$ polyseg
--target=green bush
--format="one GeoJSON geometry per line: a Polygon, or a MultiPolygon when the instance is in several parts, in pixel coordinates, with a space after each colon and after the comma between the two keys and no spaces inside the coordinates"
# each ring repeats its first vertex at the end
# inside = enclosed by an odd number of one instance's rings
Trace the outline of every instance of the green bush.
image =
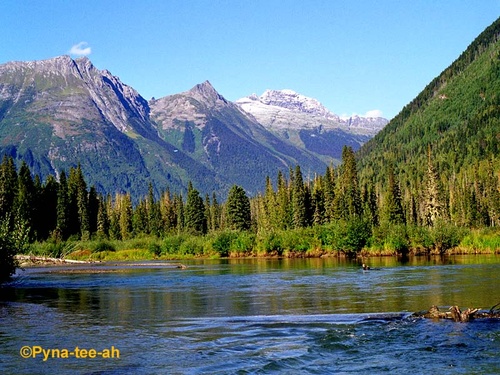
{"type": "Polygon", "coordinates": [[[234,232],[224,231],[226,232],[221,232],[217,234],[211,244],[212,249],[222,257],[227,257],[231,249],[232,242],[237,238],[237,234],[234,232]]]}
{"type": "Polygon", "coordinates": [[[204,252],[205,243],[205,239],[202,237],[196,236],[192,236],[183,241],[179,248],[179,253],[182,255],[202,255],[204,252]]]}
{"type": "Polygon", "coordinates": [[[233,250],[239,253],[244,253],[248,252],[253,251],[255,246],[256,236],[252,233],[244,231],[239,233],[238,233],[237,237],[233,240],[232,245],[232,250],[233,250]]]}
{"type": "Polygon", "coordinates": [[[93,253],[97,252],[101,252],[108,251],[112,252],[116,251],[116,249],[114,245],[108,241],[103,240],[99,240],[101,241],[96,242],[92,249],[91,249],[93,253]]]}
{"type": "Polygon", "coordinates": [[[166,254],[179,254],[180,252],[180,248],[183,243],[187,238],[187,236],[185,235],[173,235],[175,236],[166,237],[163,242],[162,252],[166,254]]]}
{"type": "Polygon", "coordinates": [[[162,250],[161,246],[157,243],[155,242],[153,242],[149,244],[148,248],[149,252],[155,255],[156,256],[160,256],[162,251],[162,250]]]}
{"type": "Polygon", "coordinates": [[[428,252],[434,245],[434,241],[431,233],[428,227],[416,226],[417,225],[412,225],[407,227],[407,231],[409,238],[410,243],[410,247],[415,251],[422,251],[428,252]]]}
{"type": "Polygon", "coordinates": [[[292,251],[305,252],[312,248],[313,239],[312,232],[308,231],[304,229],[298,229],[294,230],[290,230],[282,233],[282,247],[284,251],[292,251]]]}
{"type": "Polygon", "coordinates": [[[362,250],[367,243],[371,235],[371,229],[367,222],[357,219],[356,220],[346,221],[341,221],[336,228],[336,232],[334,234],[334,238],[333,249],[344,252],[349,255],[352,255],[362,250]]]}
{"type": "Polygon", "coordinates": [[[468,230],[443,221],[440,221],[435,224],[431,231],[432,236],[435,248],[439,253],[443,253],[447,250],[452,248],[458,246],[462,240],[469,232],[468,230]]]}
{"type": "Polygon", "coordinates": [[[280,235],[281,233],[279,234],[275,232],[271,232],[263,235],[259,242],[260,242],[260,249],[267,254],[272,253],[277,253],[280,257],[283,253],[282,239],[280,235]]]}
{"type": "Polygon", "coordinates": [[[384,247],[386,250],[390,250],[400,254],[407,254],[410,246],[410,242],[405,225],[391,225],[388,230],[387,236],[385,240],[384,247]]]}

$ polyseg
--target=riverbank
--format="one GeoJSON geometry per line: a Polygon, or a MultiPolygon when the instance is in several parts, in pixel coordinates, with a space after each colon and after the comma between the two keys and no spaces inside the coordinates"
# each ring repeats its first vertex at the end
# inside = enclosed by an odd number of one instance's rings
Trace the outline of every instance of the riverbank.
{"type": "Polygon", "coordinates": [[[361,242],[357,232],[337,232],[327,226],[304,228],[284,231],[255,234],[251,232],[229,231],[222,231],[202,236],[183,234],[177,234],[161,238],[150,236],[141,236],[125,240],[96,239],[84,241],[80,240],[60,242],[47,241],[31,244],[26,255],[59,259],[93,262],[105,261],[179,260],[188,259],[253,258],[281,258],[370,257],[493,254],[500,254],[500,231],[495,228],[479,230],[467,230],[451,226],[431,229],[420,227],[410,227],[398,226],[374,229],[370,237],[365,236],[361,242]]]}
{"type": "MultiPolygon", "coordinates": [[[[239,252],[230,252],[227,257],[222,257],[218,254],[176,254],[160,255],[141,249],[128,249],[124,250],[93,252],[89,250],[80,250],[68,254],[63,258],[57,258],[45,256],[23,255],[17,255],[16,258],[19,262],[21,267],[27,267],[43,265],[91,264],[95,263],[115,261],[158,261],[181,260],[204,259],[226,259],[265,258],[273,259],[284,258],[345,258],[350,257],[362,259],[373,257],[398,257],[402,256],[396,252],[382,249],[364,249],[358,253],[353,255],[340,251],[326,251],[318,249],[310,251],[286,251],[281,253],[275,252],[268,253],[248,252],[243,253],[239,252]]],[[[457,247],[458,248],[449,249],[444,252],[435,251],[423,251],[420,249],[414,249],[409,251],[405,256],[444,256],[467,255],[491,255],[500,254],[500,249],[475,249],[471,248],[457,247]]]]}

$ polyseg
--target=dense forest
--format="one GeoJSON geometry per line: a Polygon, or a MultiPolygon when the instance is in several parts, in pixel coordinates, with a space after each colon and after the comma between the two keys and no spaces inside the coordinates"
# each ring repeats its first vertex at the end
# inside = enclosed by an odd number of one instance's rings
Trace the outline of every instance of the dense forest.
{"type": "Polygon", "coordinates": [[[265,191],[251,199],[240,186],[233,185],[225,202],[219,203],[215,194],[203,197],[190,183],[185,199],[181,194],[173,194],[167,189],[157,198],[152,189],[134,205],[130,194],[100,195],[93,186],[89,188],[79,166],[49,177],[43,183],[37,175],[33,177],[27,165],[23,164],[17,171],[12,158],[4,157],[0,167],[0,238],[2,269],[14,249],[18,252],[43,252],[58,256],[84,255],[88,258],[116,250],[116,243],[142,238],[152,256],[229,256],[233,255],[318,256],[327,253],[352,255],[361,254],[397,254],[442,252],[460,245],[474,251],[497,251],[500,247],[496,230],[500,224],[500,200],[499,179],[490,162],[481,164],[470,180],[457,178],[454,184],[443,186],[434,166],[430,147],[427,152],[427,168],[418,198],[403,199],[400,184],[393,170],[388,168],[386,189],[378,192],[371,183],[360,186],[355,155],[351,148],[344,147],[341,166],[329,166],[324,174],[305,181],[299,166],[284,173],[279,171],[275,183],[268,176],[265,191]],[[482,229],[480,236],[472,229],[482,229]]]}

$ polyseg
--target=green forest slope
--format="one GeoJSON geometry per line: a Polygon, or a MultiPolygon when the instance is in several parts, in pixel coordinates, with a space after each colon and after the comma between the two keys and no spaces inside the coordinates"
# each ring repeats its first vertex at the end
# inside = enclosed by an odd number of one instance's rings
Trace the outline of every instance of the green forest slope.
{"type": "Polygon", "coordinates": [[[383,193],[387,188],[387,173],[393,167],[400,184],[407,213],[413,203],[416,217],[421,219],[428,186],[426,182],[430,154],[430,161],[439,179],[440,198],[444,209],[443,215],[457,224],[474,225],[498,225],[498,207],[492,207],[490,189],[498,178],[500,137],[500,19],[498,19],[474,40],[461,56],[438,76],[379,133],[362,147],[357,154],[359,165],[361,184],[374,183],[377,190],[383,193]]]}

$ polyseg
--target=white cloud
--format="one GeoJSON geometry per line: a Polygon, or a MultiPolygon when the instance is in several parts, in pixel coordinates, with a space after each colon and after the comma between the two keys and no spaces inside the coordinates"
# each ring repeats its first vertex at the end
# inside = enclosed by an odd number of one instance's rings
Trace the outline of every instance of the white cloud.
{"type": "Polygon", "coordinates": [[[89,44],[86,42],[81,42],[77,44],[72,46],[69,52],[71,55],[82,56],[86,56],[90,54],[91,54],[91,47],[87,45],[89,44]]]}
{"type": "Polygon", "coordinates": [[[383,117],[383,112],[380,110],[377,109],[368,111],[364,114],[355,113],[349,114],[351,115],[345,113],[339,116],[340,118],[344,120],[348,120],[349,118],[358,117],[370,118],[383,117]]]}
{"type": "Polygon", "coordinates": [[[383,117],[383,114],[381,110],[376,109],[374,110],[367,111],[364,117],[383,117]]]}

